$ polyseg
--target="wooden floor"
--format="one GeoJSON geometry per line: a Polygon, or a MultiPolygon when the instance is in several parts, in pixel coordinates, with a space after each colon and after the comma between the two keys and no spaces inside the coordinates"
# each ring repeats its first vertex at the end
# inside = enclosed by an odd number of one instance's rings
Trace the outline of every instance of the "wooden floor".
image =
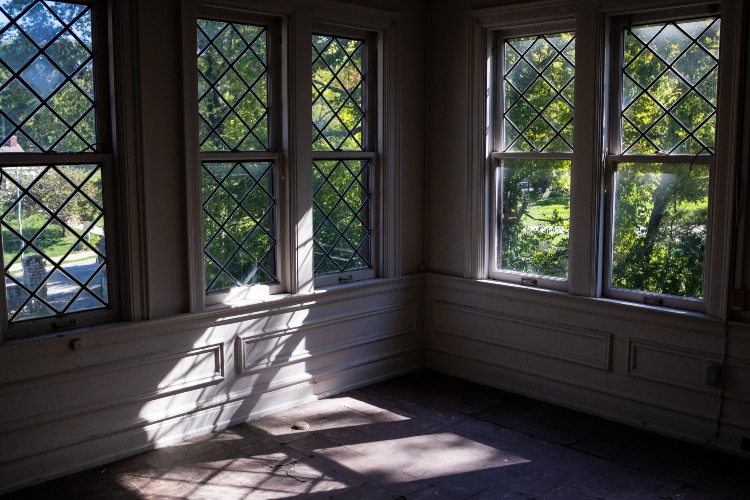
{"type": "Polygon", "coordinates": [[[445,376],[424,371],[288,410],[219,432],[82,472],[8,495],[7,499],[109,499],[158,498],[235,499],[295,498],[314,499],[531,499],[750,499],[750,461],[670,439],[577,412],[445,376]],[[302,419],[311,425],[308,431],[293,431],[290,425],[302,419]]]}

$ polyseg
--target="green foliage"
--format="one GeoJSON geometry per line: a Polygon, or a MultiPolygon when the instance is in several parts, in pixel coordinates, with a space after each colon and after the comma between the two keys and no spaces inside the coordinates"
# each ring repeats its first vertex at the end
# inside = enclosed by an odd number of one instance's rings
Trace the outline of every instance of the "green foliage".
{"type": "Polygon", "coordinates": [[[720,22],[717,18],[710,18],[674,23],[640,26],[625,33],[622,105],[622,150],[629,153],[648,154],[660,153],[697,154],[714,147],[720,22]]]}
{"type": "Polygon", "coordinates": [[[363,151],[364,104],[363,100],[364,90],[363,59],[364,55],[364,43],[360,40],[314,35],[312,55],[313,59],[312,70],[313,151],[343,150],[348,151],[363,151]]]}
{"type": "Polygon", "coordinates": [[[267,33],[264,27],[198,19],[198,54],[197,60],[200,126],[199,135],[201,151],[268,151],[268,114],[267,33]]]}
{"type": "MultiPolygon", "coordinates": [[[[96,142],[95,127],[93,76],[91,10],[84,5],[61,2],[34,2],[30,8],[0,35],[0,109],[5,116],[0,117],[1,132],[0,143],[5,144],[13,136],[17,137],[18,145],[26,152],[53,151],[64,152],[81,152],[92,149],[96,142]],[[38,50],[30,40],[34,41],[43,51],[38,50]]],[[[2,6],[10,16],[18,16],[32,1],[5,1],[2,6]]]]}
{"type": "Polygon", "coordinates": [[[101,171],[97,165],[63,165],[55,167],[3,167],[0,189],[0,205],[6,214],[2,221],[4,256],[6,266],[21,250],[27,256],[36,252],[24,242],[32,242],[50,258],[62,257],[72,246],[77,245],[72,253],[92,251],[86,244],[79,243],[83,237],[94,247],[100,236],[86,232],[90,223],[103,230],[102,208],[103,204],[101,171]],[[11,232],[10,228],[21,235],[23,240],[11,232]]]}
{"type": "Polygon", "coordinates": [[[631,164],[619,165],[616,180],[614,241],[612,272],[612,287],[639,290],[655,293],[697,298],[703,295],[703,269],[705,252],[709,177],[708,166],[704,164],[687,165],[677,164],[631,164]]]}
{"type": "Polygon", "coordinates": [[[314,232],[314,266],[317,274],[323,274],[369,267],[369,263],[369,162],[365,160],[319,160],[314,162],[313,173],[314,205],[313,216],[314,232]]]}
{"type": "Polygon", "coordinates": [[[561,278],[567,277],[569,214],[570,204],[570,160],[537,160],[505,159],[500,170],[501,200],[500,241],[501,269],[561,278]]]}
{"type": "Polygon", "coordinates": [[[253,284],[274,282],[276,270],[275,257],[275,207],[273,179],[273,164],[268,162],[244,162],[240,164],[227,162],[223,163],[204,163],[203,177],[205,267],[207,289],[211,292],[219,292],[233,287],[253,284]]]}

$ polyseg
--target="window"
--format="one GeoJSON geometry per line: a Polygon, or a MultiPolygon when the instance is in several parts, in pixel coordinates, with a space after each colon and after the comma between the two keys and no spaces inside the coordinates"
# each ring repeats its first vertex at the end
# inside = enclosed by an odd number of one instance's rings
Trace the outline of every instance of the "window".
{"type": "Polygon", "coordinates": [[[575,51],[575,33],[570,31],[529,36],[506,36],[499,32],[496,46],[498,74],[497,92],[498,116],[496,144],[498,151],[491,155],[494,162],[495,242],[492,276],[517,280],[534,285],[541,281],[553,288],[565,288],[568,271],[568,248],[570,217],[570,176],[573,140],[575,51]]]}
{"type": "Polygon", "coordinates": [[[3,324],[6,338],[16,338],[74,326],[84,326],[115,318],[115,291],[110,285],[113,272],[111,218],[113,212],[111,196],[112,166],[107,74],[106,15],[99,4],[43,1],[0,2],[0,177],[1,219],[5,283],[3,324]]]}
{"type": "Polygon", "coordinates": [[[469,77],[471,86],[470,171],[467,198],[468,243],[473,249],[466,276],[495,279],[568,292],[579,296],[600,297],[689,310],[721,318],[726,312],[726,293],[730,283],[731,241],[740,117],[730,104],[740,98],[739,14],[740,2],[729,0],[711,5],[689,2],[679,8],[655,9],[645,0],[634,0],[627,5],[576,5],[575,16],[563,5],[556,14],[542,14],[543,9],[526,6],[477,10],[470,31],[472,50],[469,77]],[[472,223],[486,213],[487,227],[472,223]]]}
{"type": "Polygon", "coordinates": [[[277,211],[277,170],[282,160],[279,150],[278,75],[278,49],[273,42],[279,37],[277,25],[274,20],[256,16],[245,22],[228,22],[206,18],[198,19],[197,44],[199,138],[202,175],[203,237],[205,289],[212,301],[258,293],[280,290],[277,254],[278,216],[277,211]]]}
{"type": "Polygon", "coordinates": [[[313,193],[314,263],[316,282],[321,285],[349,281],[374,276],[372,253],[372,226],[373,170],[375,166],[377,146],[376,123],[376,98],[374,36],[355,32],[344,36],[313,34],[312,41],[313,193]]]}
{"type": "Polygon", "coordinates": [[[715,147],[719,54],[720,18],[712,16],[665,22],[650,22],[631,24],[626,20],[618,24],[617,74],[612,77],[618,86],[612,97],[612,118],[607,175],[609,209],[606,294],[613,297],[639,300],[656,304],[673,304],[688,308],[700,308],[704,294],[704,265],[706,253],[709,201],[709,174],[714,168],[712,158],[715,147]]]}

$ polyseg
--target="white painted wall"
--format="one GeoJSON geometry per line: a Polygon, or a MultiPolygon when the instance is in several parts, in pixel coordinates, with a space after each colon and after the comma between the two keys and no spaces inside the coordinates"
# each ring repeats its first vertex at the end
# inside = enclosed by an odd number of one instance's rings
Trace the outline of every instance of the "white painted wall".
{"type": "MultiPolygon", "coordinates": [[[[750,438],[750,312],[733,314],[728,325],[727,352],[723,404],[718,436],[714,438],[721,390],[705,385],[706,366],[721,363],[724,352],[724,324],[719,320],[689,314],[541,290],[495,282],[463,279],[470,256],[467,249],[466,195],[469,191],[469,104],[468,95],[469,48],[468,15],[470,10],[512,3],[500,1],[438,0],[429,3],[427,207],[425,252],[428,271],[425,290],[426,366],[435,370],[509,390],[695,442],[750,456],[741,450],[742,437],[750,438]]],[[[737,248],[738,266],[734,287],[750,289],[749,221],[743,216],[747,205],[750,107],[745,101],[741,190],[745,193],[737,248]]]]}
{"type": "MultiPolygon", "coordinates": [[[[117,59],[123,70],[116,78],[120,117],[119,154],[130,163],[120,165],[127,189],[142,193],[139,203],[124,207],[123,220],[144,221],[141,226],[129,226],[125,240],[144,242],[125,258],[125,279],[137,284],[124,317],[136,320],[45,338],[0,344],[0,493],[222,428],[321,397],[423,368],[422,303],[424,274],[416,274],[422,261],[424,195],[425,41],[424,4],[420,1],[382,3],[372,0],[358,3],[397,13],[396,67],[399,83],[394,119],[400,129],[398,155],[393,165],[403,191],[397,194],[396,225],[401,246],[393,277],[242,304],[208,307],[204,312],[190,313],[188,238],[185,213],[187,195],[181,4],[179,0],[116,2],[117,59]],[[72,351],[69,341],[82,338],[84,349],[72,351]]],[[[311,2],[298,4],[299,9],[339,8],[342,4],[311,2]]],[[[237,2],[252,9],[253,1],[237,2]]],[[[194,27],[185,36],[196,36],[194,27]]],[[[309,57],[309,41],[303,57],[309,57]]]]}
{"type": "MultiPolygon", "coordinates": [[[[465,226],[468,119],[466,77],[468,66],[467,11],[497,5],[501,1],[437,0],[353,0],[349,2],[399,13],[397,43],[400,205],[397,224],[401,243],[398,277],[241,306],[189,313],[187,232],[183,216],[186,199],[179,0],[135,1],[120,57],[129,71],[116,83],[124,88],[121,115],[134,125],[120,147],[138,163],[142,177],[129,176],[128,189],[143,189],[142,205],[129,206],[123,217],[144,217],[143,227],[132,227],[127,237],[146,241],[129,258],[127,279],[139,285],[126,316],[138,320],[63,336],[0,345],[0,493],[250,419],[316,398],[421,368],[429,368],[662,432],[739,453],[741,436],[750,437],[750,313],[739,314],[730,321],[724,408],[718,440],[713,438],[720,394],[704,384],[705,367],[722,359],[724,325],[712,319],[463,278],[466,263],[465,226]],[[70,351],[69,340],[82,337],[84,350],[70,351]],[[421,262],[427,262],[429,275],[415,274],[421,262]]],[[[743,218],[737,285],[750,289],[748,221],[743,218]]],[[[750,131],[750,104],[746,104],[745,123],[750,131]]],[[[743,163],[746,168],[750,154],[746,140],[743,163]]],[[[743,191],[748,187],[747,170],[743,170],[743,191]]]]}

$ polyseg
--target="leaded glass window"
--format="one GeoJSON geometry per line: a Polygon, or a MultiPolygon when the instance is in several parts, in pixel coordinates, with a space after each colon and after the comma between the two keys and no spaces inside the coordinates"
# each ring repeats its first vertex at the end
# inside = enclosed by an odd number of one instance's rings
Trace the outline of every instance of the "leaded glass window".
{"type": "Polygon", "coordinates": [[[104,213],[101,168],[98,164],[82,165],[62,165],[3,167],[0,185],[0,202],[2,206],[2,237],[8,319],[10,323],[79,311],[103,308],[108,305],[108,292],[104,213]]]}
{"type": "Polygon", "coordinates": [[[94,151],[96,142],[96,121],[94,109],[94,83],[91,8],[84,4],[61,2],[21,0],[2,0],[0,5],[0,144],[13,147],[15,152],[73,152],[94,151]]]}
{"type": "Polygon", "coordinates": [[[267,27],[200,19],[197,27],[198,48],[199,139],[201,151],[269,151],[267,27]]]}
{"type": "Polygon", "coordinates": [[[370,267],[370,162],[366,160],[318,160],[314,162],[313,175],[314,203],[313,211],[314,227],[314,261],[316,274],[326,274],[370,267]]]}
{"type": "Polygon", "coordinates": [[[575,52],[575,38],[573,33],[558,33],[546,35],[507,39],[503,45],[504,58],[503,99],[504,114],[503,125],[504,137],[503,152],[571,152],[573,147],[573,119],[575,52]]]}
{"type": "Polygon", "coordinates": [[[670,297],[679,297],[699,304],[703,296],[705,256],[708,235],[709,203],[709,181],[715,144],[719,62],[720,19],[716,16],[678,21],[641,24],[622,27],[621,68],[621,94],[618,98],[620,135],[612,141],[612,149],[621,153],[609,157],[611,204],[613,226],[610,231],[609,293],[627,298],[629,294],[653,304],[675,303],[670,297]]]}
{"type": "Polygon", "coordinates": [[[499,72],[497,152],[492,155],[495,166],[495,202],[496,212],[494,273],[515,273],[515,279],[523,279],[524,283],[537,284],[536,276],[545,278],[549,286],[562,287],[568,275],[568,259],[570,216],[570,190],[574,124],[575,32],[563,32],[521,37],[498,37],[497,64],[499,72]],[[532,274],[535,278],[521,278],[532,274]]]}
{"type": "Polygon", "coordinates": [[[363,138],[364,120],[364,42],[360,40],[320,35],[314,35],[312,46],[312,71],[313,151],[365,151],[363,138]]]}
{"type": "Polygon", "coordinates": [[[372,242],[371,178],[375,159],[375,118],[374,37],[363,32],[361,37],[318,34],[312,36],[312,89],[313,209],[314,241],[313,256],[315,275],[320,277],[332,275],[319,283],[333,283],[337,274],[347,272],[338,281],[354,280],[355,270],[359,279],[373,276],[372,242]]]}
{"type": "Polygon", "coordinates": [[[276,256],[274,180],[273,162],[203,162],[204,250],[205,256],[206,288],[208,292],[224,291],[232,288],[276,281],[276,256]]]}
{"type": "Polygon", "coordinates": [[[199,135],[202,178],[203,237],[205,292],[215,295],[255,285],[278,283],[277,264],[276,167],[280,160],[279,154],[270,152],[276,141],[273,131],[274,120],[269,87],[274,84],[269,40],[273,40],[274,26],[199,19],[197,29],[197,52],[199,135]]]}
{"type": "Polygon", "coordinates": [[[622,91],[622,152],[628,154],[696,154],[711,151],[715,140],[720,21],[717,17],[694,20],[638,26],[626,30],[623,52],[622,91]]]}

